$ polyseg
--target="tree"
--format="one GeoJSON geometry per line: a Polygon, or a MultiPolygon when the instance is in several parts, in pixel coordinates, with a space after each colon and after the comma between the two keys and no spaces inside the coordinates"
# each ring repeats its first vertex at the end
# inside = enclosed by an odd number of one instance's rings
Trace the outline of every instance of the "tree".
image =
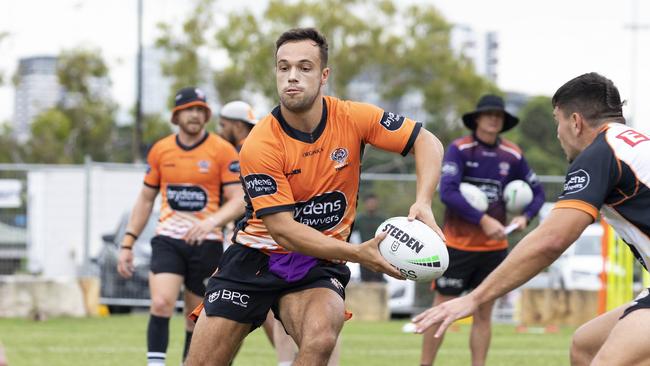
{"type": "Polygon", "coordinates": [[[348,97],[350,83],[364,73],[375,73],[380,75],[378,87],[386,101],[392,101],[411,93],[420,93],[423,97],[423,105],[428,115],[428,127],[445,138],[458,128],[460,111],[469,110],[482,93],[496,88],[474,72],[473,66],[469,60],[454,53],[450,45],[450,26],[433,6],[417,5],[399,9],[393,1],[335,0],[304,0],[288,3],[278,0],[270,0],[265,10],[259,15],[246,8],[226,15],[223,22],[213,21],[210,10],[217,4],[214,0],[200,0],[188,19],[183,24],[185,36],[178,38],[171,31],[172,27],[166,23],[159,26],[163,33],[156,44],[170,53],[172,61],[166,65],[167,74],[181,81],[174,88],[198,82],[198,67],[197,50],[216,48],[227,56],[228,64],[214,72],[215,88],[223,101],[239,98],[245,93],[258,93],[273,101],[278,99],[273,75],[275,42],[281,32],[297,26],[315,26],[327,36],[330,44],[330,63],[332,67],[328,93],[344,98],[348,97]],[[207,30],[213,30],[215,35],[212,43],[200,35],[207,30]]]}
{"type": "Polygon", "coordinates": [[[213,8],[214,0],[197,0],[195,8],[182,25],[182,31],[179,36],[174,33],[172,24],[159,23],[158,28],[161,34],[156,41],[156,46],[166,51],[169,56],[169,61],[163,61],[161,65],[164,74],[173,78],[170,95],[170,105],[173,105],[174,93],[181,88],[188,86],[205,84],[206,80],[202,80],[202,67],[199,55],[201,50],[209,44],[205,36],[207,30],[211,29],[213,21],[213,8]]]}
{"type": "Polygon", "coordinates": [[[539,96],[531,99],[522,109],[519,114],[520,122],[509,137],[515,142],[524,150],[526,158],[530,166],[540,175],[564,175],[566,170],[566,158],[557,139],[556,125],[553,117],[550,98],[545,96],[539,96]]]}
{"type": "Polygon", "coordinates": [[[55,108],[46,111],[37,117],[31,128],[32,135],[28,145],[27,161],[39,163],[82,163],[86,154],[96,161],[110,161],[113,150],[111,146],[112,137],[115,130],[115,117],[117,106],[110,98],[107,92],[110,82],[107,67],[99,51],[87,49],[64,50],[59,56],[57,67],[57,75],[64,92],[64,96],[55,108]]]}
{"type": "Polygon", "coordinates": [[[18,144],[16,140],[13,135],[12,129],[6,123],[1,125],[0,126],[0,163],[12,163],[23,162],[24,150],[22,146],[18,144]]]}
{"type": "MultiPolygon", "coordinates": [[[[146,159],[146,154],[153,144],[160,139],[172,133],[171,122],[162,118],[159,114],[150,114],[144,116],[143,125],[143,142],[145,149],[142,154],[146,159]]],[[[114,149],[112,156],[112,161],[121,162],[133,162],[131,146],[131,137],[133,134],[134,125],[126,125],[118,128],[115,135],[112,145],[114,149]]]]}
{"type": "Polygon", "coordinates": [[[71,121],[67,115],[57,108],[52,108],[38,115],[31,124],[31,137],[28,142],[28,146],[30,154],[30,160],[34,162],[49,164],[74,163],[73,152],[75,148],[75,144],[71,121]]]}

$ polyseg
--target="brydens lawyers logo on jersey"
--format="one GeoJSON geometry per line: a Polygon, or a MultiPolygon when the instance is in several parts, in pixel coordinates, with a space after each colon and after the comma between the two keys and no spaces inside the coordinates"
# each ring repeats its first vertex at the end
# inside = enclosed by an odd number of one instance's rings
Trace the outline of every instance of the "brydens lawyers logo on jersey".
{"type": "Polygon", "coordinates": [[[261,196],[275,194],[277,191],[277,183],[274,178],[266,174],[250,174],[244,177],[245,187],[248,194],[251,198],[255,198],[261,196]]]}
{"type": "Polygon", "coordinates": [[[201,211],[207,204],[207,193],[200,186],[180,185],[168,185],[166,189],[166,197],[169,205],[173,210],[180,211],[201,211]]]}
{"type": "Polygon", "coordinates": [[[404,117],[394,113],[390,112],[384,112],[384,113],[379,123],[386,129],[390,131],[395,131],[399,129],[402,125],[404,121],[404,117]]]}
{"type": "Polygon", "coordinates": [[[590,184],[590,178],[589,173],[582,169],[577,170],[567,174],[562,195],[563,196],[570,194],[574,194],[579,192],[583,190],[590,184]]]}
{"type": "Polygon", "coordinates": [[[294,219],[299,222],[320,231],[328,230],[339,224],[342,220],[347,207],[347,203],[345,195],[339,191],[334,191],[321,194],[314,197],[307,201],[295,202],[294,219]]]}

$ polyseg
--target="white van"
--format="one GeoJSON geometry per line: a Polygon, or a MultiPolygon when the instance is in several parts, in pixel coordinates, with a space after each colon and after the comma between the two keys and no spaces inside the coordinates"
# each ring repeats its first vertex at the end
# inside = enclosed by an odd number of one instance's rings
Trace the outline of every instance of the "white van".
{"type": "Polygon", "coordinates": [[[579,237],[549,268],[549,279],[551,287],[569,290],[584,290],[597,291],[601,289],[601,281],[600,277],[603,270],[602,241],[604,230],[601,223],[597,222],[588,226],[579,237]]]}

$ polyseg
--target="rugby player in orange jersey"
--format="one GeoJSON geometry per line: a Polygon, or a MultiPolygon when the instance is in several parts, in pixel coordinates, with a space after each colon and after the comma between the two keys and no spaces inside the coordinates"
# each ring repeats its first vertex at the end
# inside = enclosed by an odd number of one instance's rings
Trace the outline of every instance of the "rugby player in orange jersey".
{"type": "MultiPolygon", "coordinates": [[[[164,138],[154,144],[147,157],[148,166],[142,189],[132,210],[118,260],[118,271],[125,279],[133,275],[133,245],[148,221],[158,192],[162,193],[162,206],[155,236],[151,241],[152,253],[149,281],[151,296],[150,316],[147,333],[147,353],[148,365],[164,365],[169,336],[169,319],[173,313],[181,286],[184,285],[184,302],[186,316],[199,304],[205,291],[204,281],[216,268],[223,251],[223,235],[220,229],[223,225],[242,215],[244,211],[243,191],[238,179],[239,169],[237,152],[228,142],[215,134],[206,132],[205,126],[210,119],[211,111],[205,100],[205,94],[199,88],[190,87],[181,89],[176,95],[171,122],[179,127],[179,132],[164,138]]],[[[185,347],[182,355],[185,359],[195,323],[187,318],[185,347]]]]}
{"type": "Polygon", "coordinates": [[[186,365],[227,365],[237,347],[249,332],[260,326],[271,308],[300,348],[293,365],[326,365],[345,320],[344,304],[345,288],[351,272],[342,261],[358,262],[368,268],[402,279],[401,273],[383,259],[377,248],[385,234],[356,246],[347,243],[355,215],[362,155],[365,144],[406,155],[411,152],[415,154],[417,189],[415,200],[407,214],[410,219],[419,219],[442,235],[431,210],[432,195],[439,180],[443,148],[437,138],[413,120],[388,112],[369,104],[345,101],[322,95],[322,88],[327,82],[330,70],[327,66],[327,41],[313,27],[288,30],[276,41],[276,82],[281,103],[251,131],[240,153],[241,177],[247,200],[246,217],[239,222],[232,244],[224,254],[219,269],[209,282],[186,365]]]}
{"type": "MultiPolygon", "coordinates": [[[[258,121],[251,106],[247,102],[237,100],[226,103],[219,112],[219,123],[220,129],[219,134],[228,141],[239,151],[251,130],[256,125],[258,121]]],[[[262,327],[273,347],[275,348],[278,361],[278,366],[290,366],[295,358],[296,349],[296,345],[292,338],[288,336],[281,324],[273,315],[272,311],[269,311],[267,318],[262,327]]],[[[333,366],[338,364],[338,357],[332,357],[330,364],[333,366]]],[[[230,222],[224,230],[233,228],[230,222]]],[[[229,236],[224,239],[228,240],[229,236]]]]}

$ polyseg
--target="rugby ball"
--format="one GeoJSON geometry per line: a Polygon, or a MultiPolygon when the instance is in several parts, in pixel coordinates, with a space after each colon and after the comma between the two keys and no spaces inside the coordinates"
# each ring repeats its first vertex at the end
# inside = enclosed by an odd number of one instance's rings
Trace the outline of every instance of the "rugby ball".
{"type": "Polygon", "coordinates": [[[533,198],[533,193],[531,188],[528,183],[522,180],[513,180],[506,185],[504,189],[503,196],[506,206],[506,210],[511,214],[518,215],[530,204],[533,198]]]}
{"type": "Polygon", "coordinates": [[[484,212],[488,209],[488,200],[487,196],[481,189],[474,185],[469,183],[464,182],[459,184],[459,189],[464,199],[474,208],[479,211],[484,212]]]}
{"type": "Polygon", "coordinates": [[[435,231],[421,221],[416,220],[410,221],[405,217],[394,217],[386,220],[376,229],[376,235],[387,232],[386,236],[379,245],[379,250],[382,256],[392,265],[407,279],[420,282],[431,281],[441,276],[447,269],[449,262],[449,257],[445,243],[435,231]]]}

